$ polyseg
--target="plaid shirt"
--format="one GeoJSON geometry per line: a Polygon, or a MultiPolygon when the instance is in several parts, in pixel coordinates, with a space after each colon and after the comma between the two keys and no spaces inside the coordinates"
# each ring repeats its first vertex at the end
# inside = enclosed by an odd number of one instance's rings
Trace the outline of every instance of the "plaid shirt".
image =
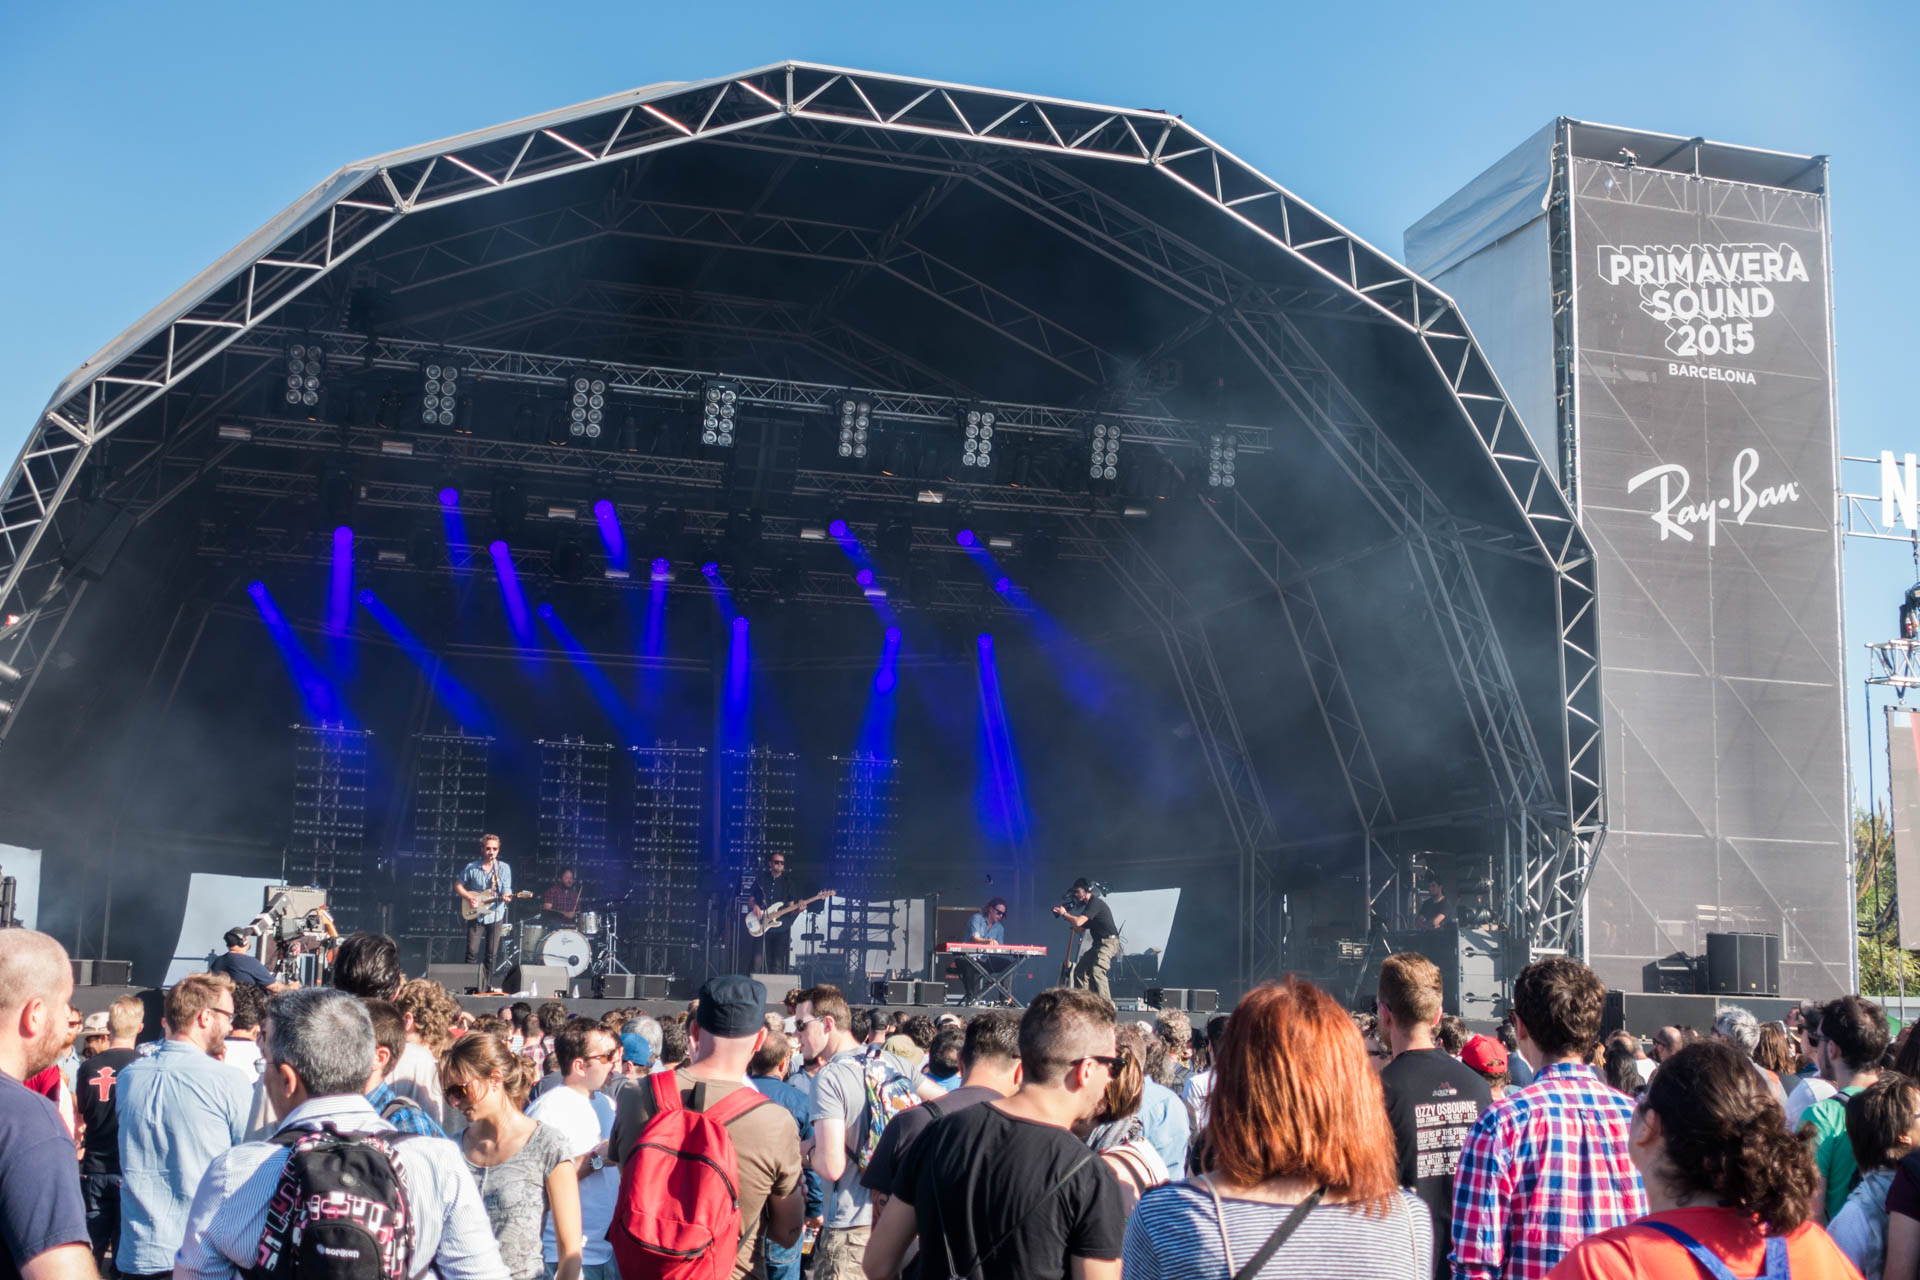
{"type": "Polygon", "coordinates": [[[403,1133],[443,1138],[447,1135],[427,1112],[409,1099],[401,1100],[384,1080],[366,1095],[369,1105],[397,1130],[403,1133]],[[388,1108],[398,1100],[405,1104],[395,1108],[388,1115],[388,1108]]]}
{"type": "Polygon", "coordinates": [[[1634,1102],[1606,1087],[1591,1068],[1577,1063],[1555,1063],[1542,1069],[1531,1086],[1512,1092],[1485,1112],[1471,1130],[1460,1157],[1454,1188],[1452,1268],[1455,1280],[1540,1280],[1582,1239],[1648,1213],[1641,1179],[1628,1158],[1628,1136],[1634,1102]]]}

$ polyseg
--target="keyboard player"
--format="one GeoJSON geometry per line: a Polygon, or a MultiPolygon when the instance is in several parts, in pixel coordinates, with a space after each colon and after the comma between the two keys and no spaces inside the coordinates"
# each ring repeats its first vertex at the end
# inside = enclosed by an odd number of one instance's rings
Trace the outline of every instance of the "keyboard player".
{"type": "MultiPolygon", "coordinates": [[[[981,910],[971,916],[966,941],[974,944],[1005,945],[1004,921],[1008,907],[1005,898],[995,897],[986,902],[981,910]]],[[[1016,964],[1017,957],[1008,955],[976,955],[959,964],[967,1005],[976,1005],[983,983],[983,973],[999,974],[1016,964]]]]}

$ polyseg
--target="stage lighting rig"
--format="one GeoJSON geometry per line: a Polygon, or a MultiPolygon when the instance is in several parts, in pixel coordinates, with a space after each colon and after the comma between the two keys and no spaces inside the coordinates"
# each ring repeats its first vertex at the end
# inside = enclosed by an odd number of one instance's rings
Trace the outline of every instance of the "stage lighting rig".
{"type": "Polygon", "coordinates": [[[1117,479],[1120,441],[1120,427],[1096,422],[1091,438],[1089,476],[1091,480],[1112,482],[1117,479]]]}
{"type": "Polygon", "coordinates": [[[459,397],[461,372],[457,365],[429,359],[422,367],[421,423],[423,427],[437,427],[454,430],[461,430],[459,397]]]}
{"type": "Polygon", "coordinates": [[[284,386],[282,401],[289,412],[304,412],[304,417],[318,418],[325,389],[324,382],[327,353],[324,347],[316,343],[294,342],[287,347],[284,386]]]}
{"type": "Polygon", "coordinates": [[[715,380],[707,382],[704,389],[701,425],[701,443],[711,447],[731,448],[734,442],[734,432],[739,400],[739,389],[736,383],[715,380]]]}
{"type": "Polygon", "coordinates": [[[1234,488],[1236,483],[1237,437],[1231,432],[1214,434],[1210,437],[1208,459],[1208,483],[1211,488],[1234,488]]]}
{"type": "Polygon", "coordinates": [[[872,407],[871,400],[850,391],[839,400],[840,421],[839,425],[838,456],[848,460],[864,460],[867,456],[872,407]]]}
{"type": "Polygon", "coordinates": [[[607,401],[607,384],[604,378],[589,370],[576,370],[570,376],[568,382],[568,434],[574,438],[599,439],[603,431],[607,401]]]}
{"type": "Polygon", "coordinates": [[[972,404],[958,415],[963,435],[961,466],[991,470],[997,417],[993,410],[972,404]]]}

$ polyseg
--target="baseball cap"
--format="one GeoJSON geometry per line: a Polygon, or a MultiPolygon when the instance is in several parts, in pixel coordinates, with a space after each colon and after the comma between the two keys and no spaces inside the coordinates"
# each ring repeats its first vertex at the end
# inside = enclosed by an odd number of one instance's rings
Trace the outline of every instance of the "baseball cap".
{"type": "Polygon", "coordinates": [[[700,990],[697,1003],[696,1020],[700,1028],[716,1036],[739,1038],[752,1036],[765,1027],[766,989],[763,983],[744,975],[729,974],[712,977],[700,990]]]}
{"type": "Polygon", "coordinates": [[[111,1034],[109,1015],[107,1011],[96,1011],[85,1016],[81,1030],[82,1036],[111,1034]]]}
{"type": "Polygon", "coordinates": [[[649,1066],[652,1061],[652,1048],[646,1039],[637,1033],[626,1033],[619,1037],[623,1050],[625,1061],[636,1066],[649,1066]]]}
{"type": "Polygon", "coordinates": [[[1475,1035],[1468,1040],[1462,1049],[1461,1060],[1470,1067],[1484,1074],[1500,1074],[1508,1069],[1508,1051],[1497,1039],[1484,1035],[1475,1035]]]}

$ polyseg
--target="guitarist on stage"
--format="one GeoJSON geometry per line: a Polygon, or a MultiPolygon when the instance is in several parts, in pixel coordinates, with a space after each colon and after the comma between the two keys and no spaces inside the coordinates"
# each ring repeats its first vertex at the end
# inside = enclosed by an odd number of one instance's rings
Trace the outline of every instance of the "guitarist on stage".
{"type": "Polygon", "coordinates": [[[491,900],[481,914],[467,923],[466,963],[475,964],[481,962],[483,938],[485,971],[490,981],[497,963],[508,911],[507,898],[511,896],[513,880],[510,866],[500,859],[501,841],[497,835],[487,834],[482,837],[480,858],[466,865],[454,885],[456,893],[472,907],[478,908],[491,900]]]}
{"type": "Polygon", "coordinates": [[[1072,987],[1089,990],[1108,1000],[1112,999],[1108,978],[1109,967],[1120,952],[1120,937],[1109,906],[1103,899],[1095,896],[1090,880],[1083,877],[1075,881],[1068,898],[1070,905],[1055,906],[1052,913],[1067,920],[1075,931],[1085,930],[1090,944],[1073,969],[1071,983],[1072,987]]]}
{"type": "MultiPolygon", "coordinates": [[[[796,901],[794,885],[787,873],[786,855],[782,852],[774,851],[768,855],[764,869],[752,882],[749,916],[757,922],[763,913],[778,904],[796,901]]],[[[789,972],[790,929],[787,923],[783,922],[759,938],[760,966],[758,972],[781,974],[789,972]]]]}

